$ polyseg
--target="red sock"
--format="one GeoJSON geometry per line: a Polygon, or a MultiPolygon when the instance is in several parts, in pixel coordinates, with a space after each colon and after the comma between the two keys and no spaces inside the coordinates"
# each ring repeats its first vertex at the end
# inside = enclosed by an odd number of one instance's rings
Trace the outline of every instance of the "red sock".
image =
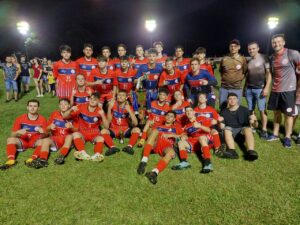
{"type": "Polygon", "coordinates": [[[40,156],[41,159],[47,160],[48,159],[49,151],[41,151],[40,156]]]}
{"type": "Polygon", "coordinates": [[[65,156],[68,154],[69,150],[69,148],[67,147],[62,147],[60,151],[61,154],[65,156]]]}
{"type": "Polygon", "coordinates": [[[131,136],[128,144],[132,146],[133,147],[136,143],[139,137],[139,133],[132,133],[132,135],[131,136]]]}
{"type": "Polygon", "coordinates": [[[210,159],[211,158],[209,146],[204,146],[201,148],[202,152],[203,159],[210,159]]]}
{"type": "Polygon", "coordinates": [[[100,153],[100,155],[103,151],[103,144],[105,143],[101,142],[96,142],[95,146],[94,147],[94,153],[100,153]]]}
{"type": "Polygon", "coordinates": [[[153,147],[151,144],[146,144],[144,148],[143,155],[145,157],[149,157],[150,154],[153,147]]]}
{"type": "Polygon", "coordinates": [[[14,160],[15,159],[16,151],[17,153],[16,145],[14,144],[7,144],[7,151],[6,149],[8,159],[10,159],[14,160]]]}
{"type": "Polygon", "coordinates": [[[109,148],[113,147],[114,145],[113,141],[110,135],[108,134],[104,134],[102,135],[105,141],[105,142],[109,148]]]}
{"type": "Polygon", "coordinates": [[[215,149],[218,149],[221,145],[219,134],[218,133],[213,135],[212,134],[213,140],[213,144],[215,149]]]}
{"type": "Polygon", "coordinates": [[[181,160],[187,160],[188,156],[187,151],[185,150],[179,150],[179,155],[181,160]]]}
{"type": "Polygon", "coordinates": [[[40,145],[36,147],[31,157],[32,159],[36,159],[39,158],[41,150],[41,145],[40,145]]]}
{"type": "Polygon", "coordinates": [[[162,159],[161,159],[156,166],[156,168],[157,168],[159,172],[161,172],[167,167],[167,163],[162,159]]]}
{"type": "Polygon", "coordinates": [[[142,139],[146,140],[147,136],[147,132],[143,131],[142,134],[141,139],[142,139]]]}
{"type": "Polygon", "coordinates": [[[81,138],[78,138],[74,139],[74,144],[78,151],[84,151],[85,149],[83,140],[81,138]]]}

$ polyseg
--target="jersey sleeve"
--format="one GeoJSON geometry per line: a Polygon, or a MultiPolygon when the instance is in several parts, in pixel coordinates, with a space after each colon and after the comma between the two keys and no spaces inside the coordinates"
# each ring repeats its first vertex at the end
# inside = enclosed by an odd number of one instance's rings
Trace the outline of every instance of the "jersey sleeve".
{"type": "Polygon", "coordinates": [[[56,61],[53,65],[53,75],[55,79],[58,77],[58,66],[56,61]]]}
{"type": "Polygon", "coordinates": [[[15,132],[21,129],[21,122],[20,118],[16,118],[16,120],[14,122],[12,129],[13,132],[15,132]]]}
{"type": "Polygon", "coordinates": [[[158,84],[159,88],[160,87],[164,85],[165,77],[163,72],[160,76],[158,84]]]}

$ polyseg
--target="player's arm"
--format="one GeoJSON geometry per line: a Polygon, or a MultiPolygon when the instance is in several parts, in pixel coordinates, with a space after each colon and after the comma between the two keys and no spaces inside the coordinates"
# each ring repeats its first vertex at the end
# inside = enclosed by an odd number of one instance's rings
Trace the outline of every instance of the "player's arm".
{"type": "Polygon", "coordinates": [[[79,110],[77,106],[72,106],[71,108],[66,111],[67,112],[62,113],[62,115],[64,119],[68,119],[72,117],[72,113],[79,113],[79,110]]]}
{"type": "Polygon", "coordinates": [[[42,70],[39,66],[38,68],[39,72],[38,80],[40,80],[42,74],[42,70]]]}
{"type": "Polygon", "coordinates": [[[107,118],[109,125],[111,123],[112,119],[112,108],[115,102],[115,101],[116,100],[112,99],[109,104],[108,106],[107,113],[107,118]]]}
{"type": "Polygon", "coordinates": [[[199,128],[205,132],[210,133],[211,131],[210,127],[204,125],[196,121],[193,123],[193,125],[195,128],[199,128]]]}
{"type": "Polygon", "coordinates": [[[128,112],[132,121],[132,123],[135,127],[136,126],[138,125],[138,121],[132,109],[127,101],[126,100],[125,107],[125,108],[128,112]]]}
{"type": "Polygon", "coordinates": [[[21,69],[20,64],[18,64],[16,65],[17,69],[16,72],[16,76],[14,80],[18,80],[17,79],[21,73],[21,69]]]}
{"type": "Polygon", "coordinates": [[[262,94],[264,97],[268,96],[272,80],[272,77],[270,69],[266,69],[266,83],[264,89],[263,88],[262,94]]]}
{"type": "Polygon", "coordinates": [[[191,103],[192,102],[191,97],[191,90],[188,84],[188,82],[186,78],[184,85],[184,88],[187,95],[187,100],[191,103]]]}
{"type": "Polygon", "coordinates": [[[109,127],[109,122],[106,116],[105,115],[104,110],[102,109],[100,109],[99,112],[100,115],[103,123],[104,128],[108,129],[109,127]]]}
{"type": "Polygon", "coordinates": [[[249,122],[251,127],[257,128],[258,126],[258,121],[255,115],[256,114],[251,114],[249,117],[249,122]]]}
{"type": "Polygon", "coordinates": [[[73,89],[71,94],[70,101],[70,105],[73,106],[74,104],[74,97],[76,93],[76,91],[77,90],[73,89]]]}

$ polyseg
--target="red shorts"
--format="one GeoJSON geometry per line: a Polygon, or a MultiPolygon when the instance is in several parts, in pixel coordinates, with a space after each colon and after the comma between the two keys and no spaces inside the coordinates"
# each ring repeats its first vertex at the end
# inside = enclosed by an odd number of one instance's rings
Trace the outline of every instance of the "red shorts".
{"type": "Polygon", "coordinates": [[[112,100],[113,98],[113,93],[112,92],[105,94],[101,94],[100,99],[100,103],[102,103],[103,104],[106,100],[107,102],[112,100]]]}
{"type": "Polygon", "coordinates": [[[80,131],[81,135],[82,134],[85,141],[86,142],[94,142],[94,139],[98,136],[102,136],[100,132],[101,131],[94,132],[84,131],[80,131]]]}
{"type": "Polygon", "coordinates": [[[158,138],[157,141],[156,145],[154,147],[153,152],[156,154],[160,155],[162,158],[165,154],[165,150],[168,148],[173,148],[173,142],[167,139],[162,138],[158,138]]]}
{"type": "Polygon", "coordinates": [[[20,138],[18,138],[20,142],[21,146],[22,147],[17,150],[19,151],[23,151],[29,148],[33,148],[37,147],[35,146],[37,141],[42,137],[39,136],[32,136],[29,140],[20,138]]]}
{"type": "Polygon", "coordinates": [[[121,130],[123,133],[124,137],[130,137],[131,135],[131,130],[132,130],[131,128],[126,126],[126,127],[121,126],[119,127],[111,127],[109,128],[110,134],[111,137],[114,138],[119,137],[121,130]]]}
{"type": "Polygon", "coordinates": [[[51,152],[52,151],[56,151],[60,149],[64,144],[66,136],[62,135],[63,136],[51,136],[50,138],[54,143],[56,148],[56,150],[55,149],[55,148],[51,148],[51,152]]]}
{"type": "MultiPolygon", "coordinates": [[[[190,148],[186,151],[191,152],[201,151],[201,146],[199,142],[199,138],[200,136],[199,137],[189,137],[187,141],[189,143],[190,147],[190,148]]],[[[205,135],[201,135],[202,136],[206,136],[207,137],[209,146],[212,146],[210,145],[213,141],[212,135],[208,134],[203,134],[205,135]]]]}

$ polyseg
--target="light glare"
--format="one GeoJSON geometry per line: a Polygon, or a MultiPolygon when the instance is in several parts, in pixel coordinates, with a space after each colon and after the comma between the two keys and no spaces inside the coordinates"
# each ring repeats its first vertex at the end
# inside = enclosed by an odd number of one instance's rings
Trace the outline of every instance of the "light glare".
{"type": "Polygon", "coordinates": [[[146,20],[145,23],[145,28],[150,32],[152,32],[156,29],[157,25],[155,20],[146,20]]]}
{"type": "Polygon", "coordinates": [[[277,17],[269,17],[268,19],[268,23],[267,23],[270,30],[271,28],[271,30],[276,28],[279,22],[279,18],[277,17]]]}
{"type": "Polygon", "coordinates": [[[27,35],[29,31],[30,27],[28,23],[25,21],[21,21],[16,24],[17,26],[18,31],[23,35],[27,35]]]}

